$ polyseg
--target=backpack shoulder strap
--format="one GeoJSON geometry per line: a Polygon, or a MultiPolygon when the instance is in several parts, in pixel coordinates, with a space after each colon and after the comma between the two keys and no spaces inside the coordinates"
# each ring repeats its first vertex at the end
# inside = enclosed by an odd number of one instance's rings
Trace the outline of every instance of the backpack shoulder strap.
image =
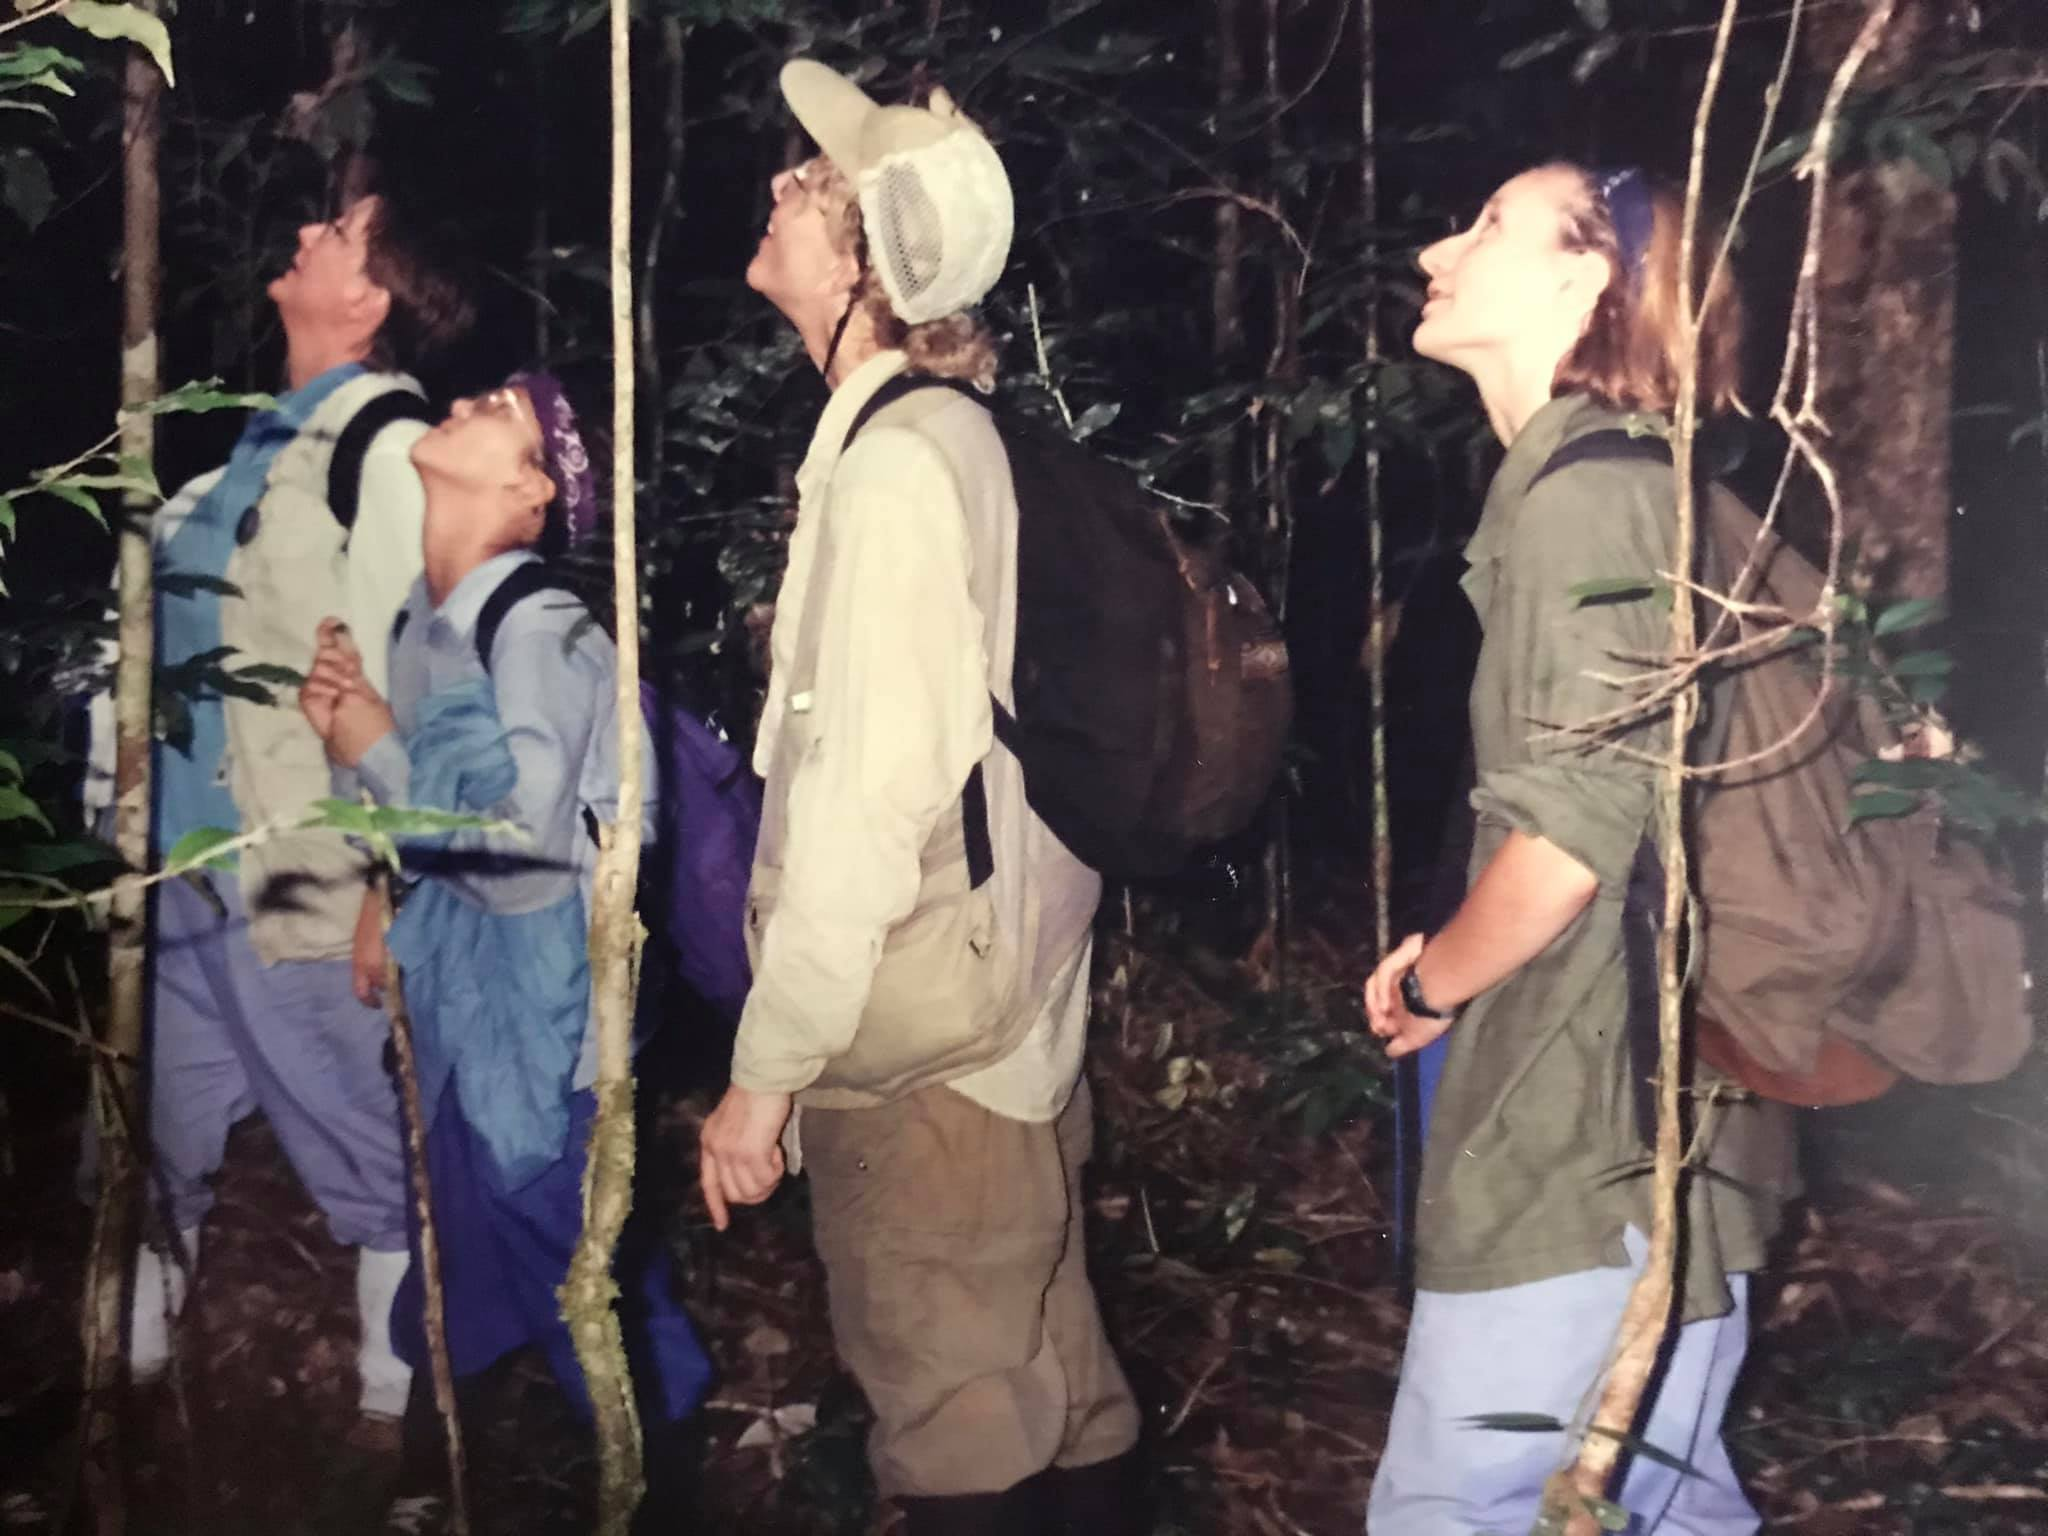
{"type": "Polygon", "coordinates": [[[951,391],[986,407],[989,400],[965,381],[912,372],[906,372],[889,379],[863,405],[854,417],[841,444],[842,454],[849,447],[859,432],[883,410],[900,400],[927,389],[941,389],[951,391]]]}
{"type": "Polygon", "coordinates": [[[1582,462],[1639,462],[1670,466],[1673,462],[1672,449],[1667,439],[1653,434],[1635,434],[1619,428],[1608,428],[1587,433],[1564,443],[1554,452],[1531,480],[1531,486],[1568,467],[1582,462]]]}
{"type": "MultiPolygon", "coordinates": [[[[987,399],[965,381],[906,371],[888,380],[860,407],[842,440],[842,455],[864,427],[887,407],[925,390],[947,390],[987,407],[987,399]]],[[[984,775],[981,763],[974,764],[962,792],[964,828],[970,887],[978,889],[992,876],[994,864],[984,775]]],[[[998,737],[1014,750],[1015,724],[1003,706],[991,695],[998,737]]]]}
{"type": "Polygon", "coordinates": [[[357,515],[364,464],[374,439],[387,427],[399,421],[427,422],[431,417],[426,401],[409,388],[395,387],[371,399],[352,416],[337,437],[328,470],[328,505],[343,530],[351,530],[357,515]]]}
{"type": "Polygon", "coordinates": [[[473,638],[476,653],[485,673],[489,674],[495,640],[511,610],[527,598],[544,591],[559,591],[573,594],[573,590],[559,573],[544,561],[520,563],[487,597],[479,611],[473,638]]]}

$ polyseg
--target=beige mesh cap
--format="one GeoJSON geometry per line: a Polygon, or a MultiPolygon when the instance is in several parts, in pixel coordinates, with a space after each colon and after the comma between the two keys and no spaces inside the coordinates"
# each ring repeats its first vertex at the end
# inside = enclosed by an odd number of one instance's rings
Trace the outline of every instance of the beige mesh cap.
{"type": "Polygon", "coordinates": [[[871,256],[896,314],[909,325],[937,319],[973,306],[993,288],[1006,263],[1015,225],[1011,187],[999,156],[982,132],[940,91],[934,91],[930,107],[880,106],[853,82],[813,60],[788,62],[780,76],[781,89],[798,121],[856,189],[871,256]]]}

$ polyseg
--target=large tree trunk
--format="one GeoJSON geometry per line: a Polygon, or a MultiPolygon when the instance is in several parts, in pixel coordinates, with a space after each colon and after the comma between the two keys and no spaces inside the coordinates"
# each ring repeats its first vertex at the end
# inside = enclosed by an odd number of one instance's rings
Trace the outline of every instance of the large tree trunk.
{"type": "MultiPolygon", "coordinates": [[[[82,1483],[95,1536],[119,1536],[126,1522],[118,1438],[118,1401],[122,1378],[122,1298],[138,1229],[141,1158],[134,1140],[143,1134],[138,1065],[143,1058],[146,996],[146,892],[139,879],[149,863],[151,702],[154,639],[151,529],[148,504],[130,502],[119,533],[119,653],[115,682],[117,740],[115,845],[131,872],[115,884],[110,911],[108,1053],[96,1053],[93,1104],[99,1143],[99,1188],[82,1315],[85,1389],[81,1435],[82,1483]]],[[[130,51],[124,74],[123,177],[124,195],[121,396],[124,407],[147,401],[160,392],[158,354],[161,93],[164,81],[154,62],[139,49],[130,51]]],[[[121,451],[146,463],[154,452],[153,416],[137,413],[123,416],[121,451]]]]}
{"type": "MultiPolygon", "coordinates": [[[[1830,430],[1848,534],[1861,551],[1858,566],[1888,596],[1933,596],[1946,591],[1948,575],[1957,208],[1955,194],[1909,159],[1844,168],[1837,176],[1824,227],[1819,276],[1820,411],[1830,430]]],[[[1900,0],[1894,20],[1858,80],[1859,90],[1881,90],[1925,69],[1948,49],[1950,0],[1900,0]]],[[[1817,103],[1863,24],[1864,6],[1813,11],[1805,60],[1811,94],[1817,103]]]]}
{"type": "Polygon", "coordinates": [[[643,1490],[640,1425],[618,1317],[611,1263],[630,1207],[636,1153],[630,1043],[640,932],[634,905],[641,851],[643,733],[639,694],[639,614],[634,482],[634,387],[631,222],[630,0],[610,0],[611,74],[611,303],[614,356],[614,572],[617,630],[616,708],[620,776],[617,822],[602,831],[589,945],[597,1031],[596,1113],[590,1135],[583,1192],[584,1228],[560,1297],[592,1401],[599,1459],[598,1529],[602,1536],[626,1536],[643,1490]]]}

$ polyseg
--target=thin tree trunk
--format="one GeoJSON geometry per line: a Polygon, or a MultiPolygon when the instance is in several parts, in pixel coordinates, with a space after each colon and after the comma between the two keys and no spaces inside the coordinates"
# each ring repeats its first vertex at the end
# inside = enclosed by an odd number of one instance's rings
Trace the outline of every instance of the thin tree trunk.
{"type": "MultiPolygon", "coordinates": [[[[1956,195],[1908,158],[1902,157],[1842,168],[1825,215],[1817,319],[1823,334],[1857,338],[1855,345],[1828,348],[1819,378],[1820,415],[1829,427],[1848,535],[1859,547],[1858,572],[1888,597],[1939,596],[1947,589],[1956,289],[1956,195]]],[[[1901,0],[1893,24],[1863,70],[1861,89],[1879,91],[1919,76],[1946,54],[1947,4],[1931,0],[1901,0]]],[[[1810,95],[1818,101],[1861,28],[1859,8],[1816,9],[1808,54],[1810,95]]]]}
{"type": "MultiPolygon", "coordinates": [[[[146,892],[137,877],[149,864],[151,697],[154,642],[152,549],[149,505],[137,499],[127,505],[118,536],[119,650],[115,681],[116,745],[115,846],[132,873],[115,883],[110,910],[108,1052],[96,1052],[94,1105],[99,1141],[99,1188],[82,1311],[85,1387],[80,1440],[82,1484],[94,1536],[121,1536],[126,1515],[118,1425],[119,1394],[122,1383],[122,1299],[139,1229],[140,1153],[131,1138],[144,1134],[137,1065],[143,1058],[146,993],[146,892]]],[[[122,404],[134,406],[160,393],[157,322],[159,307],[161,74],[146,53],[132,50],[124,74],[122,404]]],[[[122,452],[149,463],[154,449],[153,417],[137,412],[122,417],[122,452]]]]}
{"type": "MultiPolygon", "coordinates": [[[[1688,687],[1673,700],[1668,750],[1657,790],[1657,828],[1667,887],[1659,943],[1659,1060],[1649,1243],[1645,1263],[1626,1301],[1599,1394],[1573,1461],[1548,1484],[1538,1530],[1563,1529],[1567,1536],[1599,1536],[1598,1502],[1608,1496],[1626,1436],[1637,1423],[1669,1329],[1675,1324],[1684,1162],[1686,927],[1690,897],[1688,848],[1683,830],[1689,739],[1698,715],[1697,687],[1688,687]]],[[[1712,111],[1722,80],[1740,0],[1725,0],[1708,75],[1695,118],[1680,251],[1679,382],[1672,437],[1677,507],[1670,642],[1674,659],[1692,651],[1697,642],[1694,590],[1691,581],[1696,566],[1695,443],[1698,410],[1697,347],[1704,294],[1698,290],[1698,218],[1712,111]]],[[[1885,35],[1898,0],[1874,0],[1832,75],[1829,96],[1836,109],[1862,64],[1885,35]]],[[[1813,154],[1826,164],[1836,124],[1825,110],[1815,128],[1813,154]]],[[[1829,212],[1824,185],[1817,180],[1813,194],[1824,228],[1829,212]]]]}
{"type": "MultiPolygon", "coordinates": [[[[1285,624],[1294,529],[1291,495],[1291,453],[1283,430],[1285,414],[1272,397],[1273,390],[1291,391],[1299,371],[1295,337],[1298,327],[1299,285],[1290,267],[1288,250],[1276,231],[1271,240],[1271,295],[1273,342],[1267,365],[1268,397],[1261,415],[1266,486],[1265,517],[1259,562],[1276,619],[1285,624]]],[[[1270,952],[1269,985],[1278,992],[1287,990],[1292,900],[1289,804],[1284,782],[1276,799],[1265,859],[1265,944],[1270,952]]],[[[1268,195],[1273,206],[1280,207],[1284,196],[1282,173],[1285,144],[1279,69],[1280,0],[1264,0],[1262,50],[1268,195]]]]}
{"type": "MultiPolygon", "coordinates": [[[[386,1004],[398,1078],[415,1205],[420,1224],[420,1259],[423,1294],[423,1318],[436,1408],[442,1419],[451,1486],[450,1525],[452,1536],[468,1536],[470,1528],[466,1458],[447,1337],[446,1313],[438,1228],[434,1219],[425,1140],[427,1124],[420,1091],[412,1024],[404,999],[402,973],[386,945],[386,1004]]],[[[388,936],[393,916],[389,872],[378,872],[376,888],[382,926],[388,936]]]]}
{"type": "Polygon", "coordinates": [[[665,473],[665,403],[661,360],[658,347],[657,278],[665,235],[680,211],[680,187],[686,147],[685,84],[687,26],[679,16],[669,15],[659,21],[660,59],[663,88],[663,170],[660,191],[649,222],[640,268],[637,301],[637,346],[638,388],[648,414],[645,462],[641,479],[655,508],[663,504],[665,473]]]}
{"type": "MultiPolygon", "coordinates": [[[[1240,363],[1244,344],[1241,279],[1244,256],[1243,208],[1233,199],[1226,196],[1215,201],[1212,291],[1212,360],[1219,381],[1240,363]]],[[[1215,0],[1217,122],[1226,123],[1242,94],[1243,63],[1238,0],[1215,0]]],[[[1208,500],[1227,517],[1234,498],[1237,432],[1234,427],[1217,435],[1210,447],[1208,500]]]]}
{"type": "Polygon", "coordinates": [[[592,1401],[599,1461],[598,1531],[604,1536],[626,1536],[642,1491],[641,1430],[618,1317],[611,1263],[631,1204],[635,1153],[630,1037],[641,933],[634,908],[641,849],[643,739],[639,695],[638,569],[635,525],[629,0],[610,0],[611,82],[611,306],[614,355],[614,574],[617,626],[617,703],[620,779],[617,822],[604,829],[596,876],[589,951],[596,1006],[597,1051],[596,1100],[584,1181],[584,1229],[562,1290],[562,1305],[592,1401]]]}
{"type": "Polygon", "coordinates": [[[537,366],[545,364],[551,353],[551,311],[547,287],[551,270],[550,195],[551,140],[547,95],[549,49],[534,47],[528,50],[533,72],[533,90],[537,109],[533,113],[534,196],[528,262],[528,282],[533,302],[533,357],[537,366]]]}
{"type": "Polygon", "coordinates": [[[1380,325],[1381,286],[1378,265],[1377,61],[1375,0],[1360,0],[1360,217],[1366,244],[1363,351],[1367,372],[1363,442],[1364,504],[1368,544],[1368,661],[1371,721],[1371,821],[1369,842],[1376,959],[1391,948],[1392,851],[1387,770],[1386,706],[1387,614],[1385,598],[1384,536],[1377,370],[1382,359],[1380,325]]]}

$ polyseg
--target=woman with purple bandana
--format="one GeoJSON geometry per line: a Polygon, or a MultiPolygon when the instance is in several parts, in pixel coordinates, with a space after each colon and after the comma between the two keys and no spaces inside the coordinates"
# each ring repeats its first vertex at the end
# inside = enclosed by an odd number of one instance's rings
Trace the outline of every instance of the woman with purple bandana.
{"type": "MultiPolygon", "coordinates": [[[[614,646],[577,598],[540,578],[543,562],[589,534],[598,522],[595,485],[572,407],[551,375],[524,373],[490,394],[462,402],[412,450],[426,493],[423,574],[393,627],[388,702],[365,681],[346,629],[329,619],[300,703],[334,763],[337,795],[486,816],[519,829],[514,835],[468,831],[404,841],[406,893],[389,935],[413,1019],[453,1367],[475,1405],[484,1370],[524,1345],[541,1348],[573,1404],[587,1414],[588,1398],[556,1297],[582,1224],[581,1186],[593,1100],[595,1041],[586,938],[598,824],[615,818],[618,798],[614,646]]],[[[622,1281],[622,1311],[650,1433],[650,1503],[684,1474],[658,1432],[694,1408],[709,1367],[656,1259],[622,1281]]],[[[418,1370],[406,1422],[409,1469],[432,1467],[436,1438],[417,1263],[393,1310],[394,1339],[418,1370]]],[[[360,987],[373,991],[384,972],[383,941],[372,919],[359,925],[355,961],[360,987]]]]}
{"type": "MultiPolygon", "coordinates": [[[[1421,253],[1428,284],[1415,350],[1470,375],[1506,452],[1467,550],[1464,584],[1484,633],[1471,696],[1476,825],[1463,902],[1436,934],[1410,936],[1365,984],[1370,1024],[1396,1058],[1421,1052],[1428,1095],[1414,1237],[1417,1289],[1401,1376],[1366,1520],[1372,1536],[1455,1536],[1532,1528],[1547,1478],[1571,1452],[1563,1434],[1485,1428],[1485,1414],[1533,1414],[1571,1425],[1593,1398],[1650,1228],[1646,1091],[1656,1071],[1654,951],[1664,898],[1654,801],[1669,722],[1654,719],[1600,744],[1545,729],[1589,721],[1622,701],[1605,676],[1670,649],[1667,614],[1651,601],[1580,603],[1572,594],[1588,581],[1669,571],[1675,562],[1675,485],[1669,463],[1607,451],[1629,431],[1665,430],[1684,361],[1696,368],[1703,411],[1732,407],[1738,378],[1740,303],[1725,275],[1706,296],[1696,357],[1685,361],[1679,345],[1680,202],[1640,172],[1551,164],[1518,175],[1493,194],[1474,226],[1421,253]]],[[[1791,1122],[1783,1106],[1716,1097],[1684,1186],[1675,1334],[1634,1431],[1668,1458],[1635,1457],[1607,1491],[1630,1512],[1629,1531],[1734,1536],[1760,1528],[1723,1446],[1722,1418],[1747,1345],[1747,1288],[1796,1181],[1791,1122]]],[[[1690,1074],[1691,1104],[1717,1086],[1703,1067],[1690,1074]]],[[[1700,250],[1717,248],[1704,222],[1700,250]]]]}

